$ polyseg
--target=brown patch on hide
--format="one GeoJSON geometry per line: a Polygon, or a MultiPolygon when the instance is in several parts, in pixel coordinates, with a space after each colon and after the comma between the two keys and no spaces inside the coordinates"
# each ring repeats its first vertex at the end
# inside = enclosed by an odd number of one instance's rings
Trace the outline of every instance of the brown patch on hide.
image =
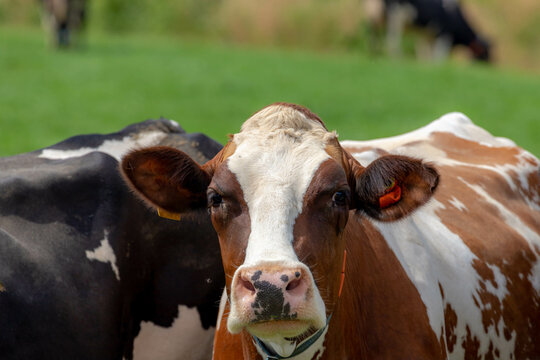
{"type": "Polygon", "coordinates": [[[430,139],[433,146],[445,152],[447,156],[447,158],[470,164],[496,166],[494,165],[518,164],[518,156],[521,152],[521,149],[514,147],[492,147],[480,144],[479,143],[461,138],[446,132],[435,132],[431,134],[430,139]]]}
{"type": "Polygon", "coordinates": [[[455,330],[456,330],[458,318],[456,313],[448,302],[444,310],[445,326],[445,333],[446,345],[449,353],[452,353],[457,342],[457,336],[455,330]]]}
{"type": "Polygon", "coordinates": [[[344,233],[347,252],[347,266],[343,293],[337,305],[327,337],[325,354],[331,354],[323,359],[394,359],[403,358],[404,353],[410,359],[442,359],[445,353],[430,325],[426,309],[418,291],[405,272],[399,261],[382,236],[369,222],[356,215],[351,215],[344,233]]]}
{"type": "Polygon", "coordinates": [[[238,267],[243,264],[245,257],[248,240],[251,230],[251,223],[248,206],[245,201],[243,191],[235,176],[226,165],[222,165],[216,171],[213,179],[209,186],[209,190],[214,190],[223,198],[223,205],[219,207],[214,208],[210,205],[212,223],[218,235],[220,243],[222,259],[226,277],[226,284],[228,292],[230,295],[232,280],[235,272],[238,267]]]}
{"type": "MultiPolygon", "coordinates": [[[[540,233],[540,215],[538,211],[531,209],[525,200],[529,195],[520,191],[520,186],[513,190],[501,175],[492,171],[464,166],[440,166],[441,184],[435,197],[446,207],[436,211],[443,224],[452,232],[458,235],[463,242],[477,257],[472,264],[480,278],[477,292],[472,294],[475,303],[481,311],[483,329],[485,334],[493,326],[495,334],[502,335],[509,341],[515,333],[515,358],[536,358],[540,356],[540,298],[530,282],[529,278],[539,257],[538,247],[531,248],[526,240],[518,230],[507,223],[506,215],[494,205],[463,182],[480,187],[494,200],[536,234],[540,233]],[[454,197],[465,205],[466,209],[460,211],[450,204],[454,197]],[[499,286],[506,286],[507,293],[501,301],[494,292],[500,291],[499,286]],[[493,269],[498,269],[503,278],[502,283],[498,283],[493,269]],[[500,334],[499,323],[504,323],[503,334],[500,334]]],[[[464,343],[470,350],[469,355],[474,359],[474,333],[464,343]]],[[[537,181],[537,174],[531,182],[537,181]]],[[[494,354],[499,351],[495,347],[494,354]]],[[[516,178],[517,173],[511,177],[516,178]]]]}
{"type": "Polygon", "coordinates": [[[470,331],[469,326],[466,326],[466,330],[467,334],[466,338],[462,341],[461,345],[465,351],[464,360],[481,360],[479,352],[480,343],[476,336],[473,336],[470,331]]]}
{"type": "Polygon", "coordinates": [[[214,339],[214,343],[213,360],[237,360],[241,359],[250,360],[261,359],[252,343],[252,337],[244,331],[239,334],[231,334],[227,329],[227,321],[230,310],[229,302],[227,301],[225,309],[218,329],[216,329],[216,333],[214,339]]]}

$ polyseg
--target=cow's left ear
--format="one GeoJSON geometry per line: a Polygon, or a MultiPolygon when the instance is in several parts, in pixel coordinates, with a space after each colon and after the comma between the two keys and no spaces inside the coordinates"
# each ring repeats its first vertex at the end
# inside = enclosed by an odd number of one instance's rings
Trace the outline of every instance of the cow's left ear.
{"type": "Polygon", "coordinates": [[[391,221],[396,220],[410,213],[429,200],[433,194],[439,182],[439,175],[434,167],[419,160],[404,156],[386,155],[374,161],[356,176],[356,197],[355,202],[357,209],[363,211],[372,218],[383,221],[391,221]]]}

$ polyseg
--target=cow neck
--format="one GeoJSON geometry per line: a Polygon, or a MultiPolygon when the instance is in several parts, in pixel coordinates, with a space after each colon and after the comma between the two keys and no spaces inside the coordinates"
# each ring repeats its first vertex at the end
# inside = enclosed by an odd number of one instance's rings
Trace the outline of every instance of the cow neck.
{"type": "MultiPolygon", "coordinates": [[[[321,336],[327,332],[329,323],[332,316],[332,312],[327,318],[326,325],[310,336],[302,342],[298,344],[292,354],[288,356],[282,356],[276,353],[267,347],[262,340],[255,336],[252,336],[254,345],[263,352],[266,357],[266,360],[273,360],[292,359],[302,354],[318,341],[321,336]]],[[[345,277],[345,269],[346,265],[347,253],[345,249],[344,253],[342,269],[340,281],[338,300],[341,296],[341,295],[345,277]]],[[[324,343],[324,336],[323,341],[324,343]]]]}

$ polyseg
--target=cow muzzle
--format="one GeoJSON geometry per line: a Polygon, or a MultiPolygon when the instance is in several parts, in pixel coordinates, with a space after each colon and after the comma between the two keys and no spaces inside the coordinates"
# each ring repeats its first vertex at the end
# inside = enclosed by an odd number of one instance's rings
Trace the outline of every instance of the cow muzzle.
{"type": "Polygon", "coordinates": [[[266,265],[241,267],[236,271],[231,288],[231,311],[228,322],[228,328],[231,333],[236,333],[245,328],[252,334],[262,338],[277,335],[288,337],[298,336],[311,328],[320,328],[325,326],[326,317],[324,304],[315,285],[310,271],[304,264],[300,263],[296,266],[284,266],[266,265]]]}

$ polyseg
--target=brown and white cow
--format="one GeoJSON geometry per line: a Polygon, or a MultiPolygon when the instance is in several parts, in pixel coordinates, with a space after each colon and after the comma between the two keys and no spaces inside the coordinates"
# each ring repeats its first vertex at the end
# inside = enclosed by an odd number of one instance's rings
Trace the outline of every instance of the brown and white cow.
{"type": "Polygon", "coordinates": [[[508,140],[493,137],[460,114],[450,114],[419,130],[399,137],[367,142],[338,142],[335,133],[328,132],[319,118],[304,107],[281,103],[271,105],[251,116],[216,157],[201,167],[181,151],[159,146],[135,151],[124,158],[122,168],[126,178],[151,206],[178,213],[208,206],[220,243],[227,279],[215,341],[214,359],[464,359],[540,359],[540,161],[508,140]]]}

